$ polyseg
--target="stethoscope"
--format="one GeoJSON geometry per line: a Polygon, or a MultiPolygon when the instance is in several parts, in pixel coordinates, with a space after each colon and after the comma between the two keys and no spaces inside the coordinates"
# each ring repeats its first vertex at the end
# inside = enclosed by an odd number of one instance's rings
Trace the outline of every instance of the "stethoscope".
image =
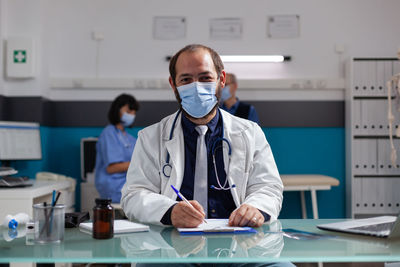
{"type": "MultiPolygon", "coordinates": [[[[225,179],[225,181],[223,185],[221,184],[216,167],[215,152],[217,148],[222,147],[222,145],[217,147],[218,142],[220,141],[223,143],[221,144],[226,143],[228,147],[228,153],[229,163],[230,161],[232,152],[232,148],[230,142],[225,138],[224,137],[224,133],[223,129],[222,132],[221,137],[220,137],[213,141],[211,148],[211,149],[213,160],[214,169],[218,186],[211,185],[211,188],[217,190],[229,190],[236,187],[235,183],[231,183],[231,187],[230,184],[229,186],[228,179],[225,179]]],[[[162,168],[162,172],[165,177],[170,178],[171,173],[172,169],[172,165],[170,163],[170,155],[168,151],[167,152],[166,162],[162,168]]],[[[171,129],[169,137],[169,140],[171,140],[173,136],[174,129],[176,124],[176,122],[181,112],[181,109],[180,109],[174,119],[171,129]]],[[[222,117],[221,115],[221,119],[222,121],[222,117]]]]}

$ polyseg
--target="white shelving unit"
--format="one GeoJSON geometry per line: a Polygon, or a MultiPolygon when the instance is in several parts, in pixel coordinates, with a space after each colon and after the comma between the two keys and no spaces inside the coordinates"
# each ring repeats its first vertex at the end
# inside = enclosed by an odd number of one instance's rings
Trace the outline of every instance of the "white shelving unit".
{"type": "MultiPolygon", "coordinates": [[[[346,117],[346,201],[347,217],[358,218],[379,215],[396,214],[400,212],[400,160],[393,166],[390,159],[390,149],[388,117],[388,106],[386,82],[395,74],[400,72],[400,61],[393,58],[353,58],[347,63],[346,74],[347,74],[345,99],[346,117]]],[[[400,126],[400,114],[397,110],[400,104],[394,100],[392,109],[395,114],[394,131],[400,126]]],[[[400,139],[396,138],[394,142],[400,158],[400,139]]]]}

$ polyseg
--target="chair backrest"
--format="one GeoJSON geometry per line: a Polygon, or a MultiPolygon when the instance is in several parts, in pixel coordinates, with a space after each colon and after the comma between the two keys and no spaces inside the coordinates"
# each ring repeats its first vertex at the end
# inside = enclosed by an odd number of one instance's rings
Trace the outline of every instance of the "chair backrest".
{"type": "Polygon", "coordinates": [[[98,139],[97,137],[89,137],[87,138],[82,138],[81,141],[80,145],[81,157],[81,177],[82,181],[86,181],[88,173],[93,173],[94,171],[96,159],[96,146],[98,139]]]}

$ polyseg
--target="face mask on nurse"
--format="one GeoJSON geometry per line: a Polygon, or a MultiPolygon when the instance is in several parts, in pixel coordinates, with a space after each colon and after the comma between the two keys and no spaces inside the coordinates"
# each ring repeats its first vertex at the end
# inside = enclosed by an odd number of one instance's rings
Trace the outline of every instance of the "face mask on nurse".
{"type": "Polygon", "coordinates": [[[195,118],[201,118],[205,116],[213,109],[217,102],[216,91],[216,82],[194,82],[189,84],[188,84],[177,87],[181,101],[182,108],[191,116],[195,118]]]}
{"type": "Polygon", "coordinates": [[[122,115],[121,119],[121,123],[122,123],[124,127],[128,127],[132,125],[135,119],[135,115],[125,112],[122,115]]]}

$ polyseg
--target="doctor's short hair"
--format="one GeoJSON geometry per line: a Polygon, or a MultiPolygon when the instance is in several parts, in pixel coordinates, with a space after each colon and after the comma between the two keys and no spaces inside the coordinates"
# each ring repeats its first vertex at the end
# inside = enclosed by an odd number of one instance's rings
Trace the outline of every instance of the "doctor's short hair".
{"type": "Polygon", "coordinates": [[[170,59],[169,68],[170,75],[175,86],[176,84],[176,80],[175,82],[176,74],[176,64],[179,56],[183,53],[188,51],[189,52],[194,52],[200,49],[203,49],[207,51],[210,55],[213,61],[214,67],[219,78],[221,74],[221,73],[224,69],[224,66],[222,61],[219,55],[216,51],[209,47],[199,44],[191,44],[186,46],[180,50],[170,59]]]}
{"type": "Polygon", "coordinates": [[[127,94],[122,94],[113,100],[108,113],[108,119],[111,124],[115,125],[121,122],[120,117],[120,110],[123,106],[128,105],[130,110],[133,110],[138,111],[140,107],[139,103],[135,98],[134,96],[127,94]]]}

